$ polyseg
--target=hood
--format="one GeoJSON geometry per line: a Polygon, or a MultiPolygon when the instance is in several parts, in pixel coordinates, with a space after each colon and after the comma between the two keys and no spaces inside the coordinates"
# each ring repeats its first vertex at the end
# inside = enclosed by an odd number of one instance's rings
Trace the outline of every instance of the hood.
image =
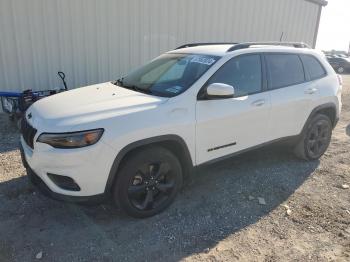
{"type": "Polygon", "coordinates": [[[123,88],[109,82],[85,87],[84,87],[61,93],[42,99],[34,103],[27,111],[27,115],[31,113],[31,119],[29,120],[33,126],[41,126],[45,125],[48,129],[75,125],[93,122],[117,116],[136,112],[154,108],[160,104],[166,102],[168,98],[152,96],[123,88]]]}

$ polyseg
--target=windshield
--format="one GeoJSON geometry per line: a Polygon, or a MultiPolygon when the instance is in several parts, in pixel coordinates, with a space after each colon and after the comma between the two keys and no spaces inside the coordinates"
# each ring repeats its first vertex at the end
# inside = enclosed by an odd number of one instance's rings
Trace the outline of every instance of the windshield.
{"type": "Polygon", "coordinates": [[[141,67],[122,78],[118,80],[115,84],[129,89],[158,96],[168,97],[172,97],[180,94],[186,90],[208,70],[220,57],[215,56],[194,54],[164,54],[147,64],[141,67]]]}

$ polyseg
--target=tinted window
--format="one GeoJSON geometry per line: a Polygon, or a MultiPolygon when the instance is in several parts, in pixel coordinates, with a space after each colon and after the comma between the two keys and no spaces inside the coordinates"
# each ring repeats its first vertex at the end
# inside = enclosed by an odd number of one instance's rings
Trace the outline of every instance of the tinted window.
{"type": "Polygon", "coordinates": [[[326,74],[325,70],[323,68],[320,63],[315,57],[308,55],[302,55],[300,56],[304,65],[304,67],[307,73],[308,73],[311,80],[320,78],[326,74]]]}
{"type": "Polygon", "coordinates": [[[298,55],[290,54],[269,54],[265,56],[268,68],[269,78],[269,88],[272,89],[288,86],[300,83],[304,81],[304,74],[303,67],[298,55]]]}
{"type": "Polygon", "coordinates": [[[261,64],[260,55],[244,55],[232,59],[223,65],[213,76],[209,81],[209,84],[214,83],[223,83],[234,86],[235,91],[235,97],[242,96],[254,93],[261,91],[262,76],[261,69],[261,64]]]}

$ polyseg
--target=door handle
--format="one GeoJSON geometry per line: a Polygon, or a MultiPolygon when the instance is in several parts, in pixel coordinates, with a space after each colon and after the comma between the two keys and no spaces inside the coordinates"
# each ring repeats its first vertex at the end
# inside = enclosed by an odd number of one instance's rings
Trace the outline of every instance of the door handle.
{"type": "Polygon", "coordinates": [[[306,89],[304,93],[307,94],[313,94],[319,89],[315,88],[309,88],[307,89],[306,89]]]}
{"type": "Polygon", "coordinates": [[[261,99],[257,100],[253,102],[252,103],[253,106],[259,107],[264,105],[265,104],[265,100],[264,99],[261,99]]]}

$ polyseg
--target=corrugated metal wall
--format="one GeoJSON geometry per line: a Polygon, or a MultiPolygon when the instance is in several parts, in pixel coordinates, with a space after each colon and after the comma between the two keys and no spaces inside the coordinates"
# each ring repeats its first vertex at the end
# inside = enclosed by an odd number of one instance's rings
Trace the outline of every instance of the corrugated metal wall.
{"type": "Polygon", "coordinates": [[[284,40],[303,41],[313,44],[319,8],[317,4],[302,0],[155,0],[0,0],[0,90],[46,89],[62,85],[55,73],[60,70],[66,72],[68,84],[70,88],[116,79],[131,69],[160,54],[179,45],[189,42],[279,40],[281,33],[284,32],[284,40]]]}

